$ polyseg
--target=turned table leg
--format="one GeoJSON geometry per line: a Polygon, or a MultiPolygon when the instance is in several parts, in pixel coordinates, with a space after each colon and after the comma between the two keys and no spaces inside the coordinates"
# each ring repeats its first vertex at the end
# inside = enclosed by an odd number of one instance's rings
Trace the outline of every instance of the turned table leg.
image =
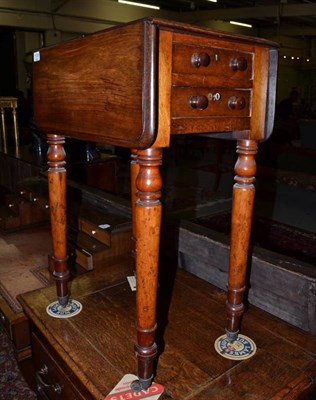
{"type": "Polygon", "coordinates": [[[145,390],[151,385],[153,376],[153,368],[154,360],[157,354],[157,346],[155,342],[156,320],[156,302],[158,278],[159,245],[160,237],[161,213],[161,204],[160,202],[162,182],[159,169],[162,162],[162,149],[137,150],[137,161],[139,168],[138,176],[136,180],[137,198],[133,217],[135,222],[136,270],[137,285],[136,298],[137,342],[135,345],[135,349],[138,362],[138,375],[139,381],[134,382],[133,387],[134,390],[145,390]]]}
{"type": "Polygon", "coordinates": [[[237,146],[238,159],[235,166],[235,184],[233,188],[233,196],[231,234],[231,242],[228,283],[228,292],[226,305],[227,315],[227,325],[226,330],[228,341],[233,342],[237,338],[239,330],[240,321],[244,311],[243,296],[245,289],[245,283],[248,253],[252,219],[255,190],[254,186],[256,169],[255,156],[257,152],[257,142],[254,140],[239,140],[237,146]]]}
{"type": "Polygon", "coordinates": [[[49,146],[47,155],[48,161],[48,181],[51,221],[52,240],[53,252],[54,270],[53,275],[56,281],[58,301],[60,305],[65,306],[68,301],[68,292],[67,285],[69,277],[69,272],[67,266],[67,252],[66,231],[67,227],[66,218],[66,183],[65,154],[63,146],[64,142],[64,137],[53,134],[48,134],[47,141],[49,146]]]}

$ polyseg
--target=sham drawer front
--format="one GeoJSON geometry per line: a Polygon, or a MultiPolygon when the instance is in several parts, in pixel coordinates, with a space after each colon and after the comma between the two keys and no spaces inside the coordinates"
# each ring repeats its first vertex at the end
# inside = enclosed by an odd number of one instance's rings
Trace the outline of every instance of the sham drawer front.
{"type": "Polygon", "coordinates": [[[70,381],[66,376],[66,373],[62,371],[41,341],[34,332],[32,335],[32,355],[33,355],[37,389],[38,393],[44,397],[53,400],[66,400],[70,399],[75,400],[82,400],[83,398],[77,391],[70,381]]]}
{"type": "Polygon", "coordinates": [[[246,90],[230,89],[218,87],[192,87],[188,88],[184,87],[175,87],[172,91],[171,103],[172,107],[171,112],[172,118],[187,117],[249,117],[250,111],[251,90],[246,90]]]}
{"type": "Polygon", "coordinates": [[[211,76],[221,80],[222,86],[233,86],[240,85],[243,87],[250,87],[253,76],[253,54],[250,52],[245,52],[238,50],[233,50],[209,45],[205,46],[188,45],[175,42],[173,45],[173,53],[172,70],[173,74],[186,74],[188,79],[197,79],[202,76],[208,77],[211,76]]]}

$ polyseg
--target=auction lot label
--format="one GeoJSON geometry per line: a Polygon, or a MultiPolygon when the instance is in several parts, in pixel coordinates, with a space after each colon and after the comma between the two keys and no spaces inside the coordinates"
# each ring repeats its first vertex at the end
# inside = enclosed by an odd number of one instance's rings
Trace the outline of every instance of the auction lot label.
{"type": "Polygon", "coordinates": [[[164,391],[164,386],[154,383],[146,390],[142,390],[137,392],[131,389],[132,382],[138,379],[137,376],[130,374],[126,374],[110,393],[106,396],[104,400],[126,400],[141,399],[154,400],[158,400],[161,395],[162,395],[164,391]]]}

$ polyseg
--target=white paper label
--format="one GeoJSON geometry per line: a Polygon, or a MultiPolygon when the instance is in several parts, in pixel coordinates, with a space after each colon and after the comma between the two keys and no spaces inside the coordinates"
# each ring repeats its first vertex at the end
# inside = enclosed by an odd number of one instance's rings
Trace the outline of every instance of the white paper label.
{"type": "Polygon", "coordinates": [[[136,291],[136,277],[134,276],[128,276],[127,279],[129,283],[130,287],[132,291],[136,291]]]}
{"type": "Polygon", "coordinates": [[[33,53],[33,61],[36,62],[40,61],[40,51],[37,51],[33,53]]]}
{"type": "Polygon", "coordinates": [[[110,228],[110,225],[108,224],[101,224],[97,226],[100,227],[98,228],[105,229],[110,228]]]}

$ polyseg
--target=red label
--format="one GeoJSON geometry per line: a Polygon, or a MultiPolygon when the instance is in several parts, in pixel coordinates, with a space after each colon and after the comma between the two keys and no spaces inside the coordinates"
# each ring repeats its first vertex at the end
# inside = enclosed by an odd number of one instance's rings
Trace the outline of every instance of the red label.
{"type": "Polygon", "coordinates": [[[162,394],[164,390],[163,386],[162,386],[158,384],[153,384],[146,390],[142,390],[138,392],[136,392],[130,389],[126,391],[123,391],[119,393],[113,393],[108,395],[104,400],[123,400],[142,399],[149,398],[153,396],[156,396],[162,394]]]}

